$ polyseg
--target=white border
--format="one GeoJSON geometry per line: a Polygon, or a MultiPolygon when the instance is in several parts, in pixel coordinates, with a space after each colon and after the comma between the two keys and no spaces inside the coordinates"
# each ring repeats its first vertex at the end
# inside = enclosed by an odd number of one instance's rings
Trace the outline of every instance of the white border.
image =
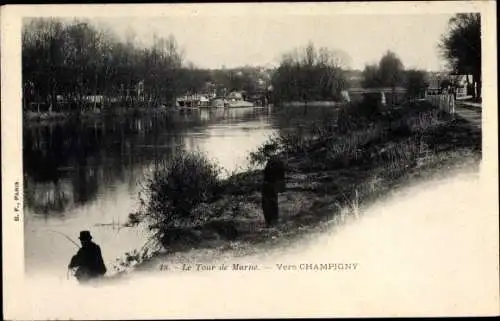
{"type": "MultiPolygon", "coordinates": [[[[481,172],[486,204],[478,204],[478,210],[486,208],[497,215],[485,217],[493,226],[497,226],[497,243],[489,250],[497,255],[484,264],[493,264],[498,271],[498,152],[496,56],[496,3],[492,1],[469,1],[411,2],[383,2],[332,3],[214,4],[187,4],[165,5],[151,4],[135,5],[39,5],[35,6],[15,5],[1,7],[1,55],[2,149],[2,217],[4,309],[5,318],[9,319],[18,318],[31,309],[42,309],[23,301],[24,269],[24,253],[23,220],[13,222],[13,196],[14,182],[19,181],[22,189],[21,74],[21,57],[20,34],[22,17],[41,16],[117,17],[122,16],[151,16],[172,15],[176,16],[197,15],[264,15],[268,16],[285,15],[295,15],[398,14],[480,12],[482,16],[483,48],[483,162],[481,172]]],[[[168,317],[164,315],[158,315],[151,311],[125,316],[119,314],[119,310],[108,310],[111,300],[106,305],[96,308],[95,313],[102,313],[102,318],[168,317]]],[[[472,314],[498,314],[498,311],[473,311],[472,314]]],[[[373,309],[366,312],[373,316],[378,315],[373,309]]],[[[96,317],[87,311],[82,317],[96,317]]],[[[192,316],[199,316],[194,305],[192,316]]],[[[206,304],[210,303],[211,295],[207,294],[206,304]]],[[[356,315],[363,315],[362,306],[356,315]]],[[[130,302],[122,304],[138,304],[141,302],[130,302]]],[[[492,280],[498,280],[498,276],[492,276],[492,280]]],[[[177,315],[173,317],[190,317],[177,315]]]]}

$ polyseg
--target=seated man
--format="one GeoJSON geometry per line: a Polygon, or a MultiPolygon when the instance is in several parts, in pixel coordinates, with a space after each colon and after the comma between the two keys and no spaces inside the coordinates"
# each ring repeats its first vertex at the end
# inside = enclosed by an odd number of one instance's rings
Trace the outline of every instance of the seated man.
{"type": "Polygon", "coordinates": [[[71,268],[76,268],[75,277],[81,282],[96,278],[105,274],[106,272],[106,268],[102,256],[100,248],[98,245],[91,241],[92,237],[89,231],[81,231],[79,239],[80,239],[82,246],[78,251],[76,255],[73,256],[68,267],[71,268]]]}

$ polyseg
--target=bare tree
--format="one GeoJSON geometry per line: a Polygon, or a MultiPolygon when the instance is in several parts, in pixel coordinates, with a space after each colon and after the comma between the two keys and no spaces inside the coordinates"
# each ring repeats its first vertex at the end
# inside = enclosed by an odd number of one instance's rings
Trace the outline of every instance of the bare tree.
{"type": "MultiPolygon", "coordinates": [[[[58,94],[64,95],[68,99],[76,101],[78,110],[82,110],[86,105],[84,97],[90,95],[119,96],[133,98],[137,95],[137,83],[143,82],[145,91],[152,92],[157,99],[161,96],[170,101],[181,88],[181,84],[177,77],[183,61],[183,54],[172,35],[168,39],[158,38],[151,48],[138,48],[133,32],[127,35],[125,42],[120,42],[115,35],[108,30],[99,29],[86,20],[68,20],[37,18],[24,21],[22,35],[22,64],[23,80],[26,90],[25,105],[30,105],[28,100],[43,101],[51,109],[56,105],[58,94]]],[[[127,104],[136,102],[130,99],[127,104]]],[[[98,102],[94,99],[94,106],[98,102]]]]}

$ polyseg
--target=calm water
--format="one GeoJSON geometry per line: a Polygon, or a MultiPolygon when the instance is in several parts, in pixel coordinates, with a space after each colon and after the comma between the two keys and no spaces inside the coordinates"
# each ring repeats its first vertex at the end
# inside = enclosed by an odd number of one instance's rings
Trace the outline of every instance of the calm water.
{"type": "Polygon", "coordinates": [[[108,270],[112,270],[112,263],[126,252],[141,247],[146,237],[146,231],[140,228],[125,228],[120,226],[127,220],[128,214],[138,209],[138,193],[145,175],[151,170],[157,161],[168,159],[179,147],[188,150],[200,149],[229,171],[245,169],[248,164],[248,153],[254,150],[281,126],[271,109],[255,109],[214,110],[202,110],[185,115],[175,114],[174,119],[165,117],[147,117],[139,119],[113,120],[103,120],[74,124],[60,124],[25,126],[24,134],[25,212],[25,256],[27,272],[48,272],[64,275],[70,258],[76,250],[76,246],[58,232],[65,233],[76,241],[80,230],[88,229],[93,233],[95,242],[101,245],[108,270]]]}

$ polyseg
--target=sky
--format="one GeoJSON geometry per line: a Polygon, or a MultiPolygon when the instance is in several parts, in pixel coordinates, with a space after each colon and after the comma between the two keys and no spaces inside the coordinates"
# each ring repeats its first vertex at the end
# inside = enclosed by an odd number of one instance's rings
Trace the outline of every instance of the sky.
{"type": "Polygon", "coordinates": [[[363,69],[366,64],[377,63],[387,50],[392,50],[399,56],[406,68],[418,68],[428,70],[440,70],[445,67],[445,63],[439,55],[437,44],[442,34],[446,32],[450,14],[376,15],[333,15],[315,15],[247,16],[243,15],[227,16],[202,16],[124,17],[100,18],[93,19],[99,26],[107,26],[123,37],[127,34],[134,34],[137,40],[145,44],[151,44],[154,34],[166,37],[170,34],[174,35],[180,47],[185,51],[185,59],[202,68],[230,68],[246,65],[277,66],[282,54],[295,48],[304,46],[311,40],[316,47],[324,46],[334,50],[341,50],[348,56],[349,67],[355,69],[363,69]]]}

